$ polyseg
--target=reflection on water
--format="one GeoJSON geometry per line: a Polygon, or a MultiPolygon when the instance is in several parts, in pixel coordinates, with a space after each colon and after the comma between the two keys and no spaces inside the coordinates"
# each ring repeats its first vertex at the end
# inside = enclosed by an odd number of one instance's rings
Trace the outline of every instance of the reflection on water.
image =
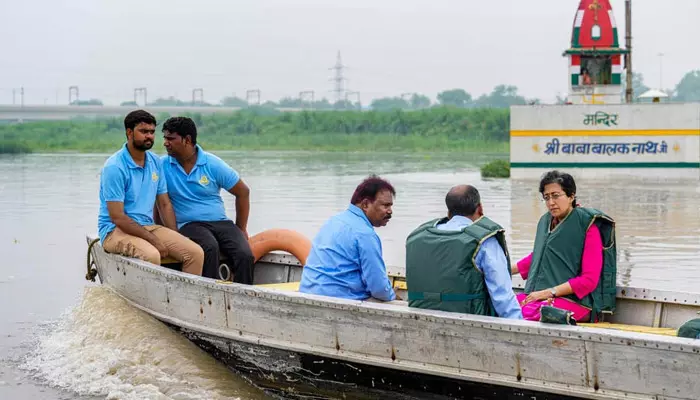
{"type": "MultiPolygon", "coordinates": [[[[130,308],[101,289],[84,290],[85,233],[95,233],[100,168],[108,155],[32,155],[0,158],[0,305],[0,360],[0,398],[102,398],[226,398],[230,397],[257,398],[257,392],[166,328],[130,308]],[[19,377],[11,380],[4,376],[3,360],[17,351],[28,369],[42,381],[62,389],[54,393],[45,392],[45,387],[19,377]],[[37,349],[26,349],[21,345],[36,335],[36,328],[42,321],[60,321],[49,333],[40,335],[37,349]],[[80,306],[59,319],[64,309],[80,306]]],[[[410,231],[426,220],[445,215],[444,196],[452,184],[471,183],[479,188],[487,215],[507,228],[513,261],[523,257],[531,250],[537,218],[546,210],[537,193],[537,181],[481,180],[476,166],[483,158],[455,154],[409,155],[396,154],[228,152],[218,154],[236,168],[252,188],[250,233],[272,228],[292,228],[312,238],[326,218],[344,209],[358,181],[373,171],[389,179],[398,191],[391,223],[379,231],[388,265],[400,269],[404,263],[404,241],[410,231]]],[[[578,197],[584,205],[602,209],[618,221],[619,284],[696,292],[700,282],[697,260],[700,255],[700,192],[696,183],[578,181],[578,197]]],[[[226,196],[229,215],[234,216],[233,197],[226,196]]]]}

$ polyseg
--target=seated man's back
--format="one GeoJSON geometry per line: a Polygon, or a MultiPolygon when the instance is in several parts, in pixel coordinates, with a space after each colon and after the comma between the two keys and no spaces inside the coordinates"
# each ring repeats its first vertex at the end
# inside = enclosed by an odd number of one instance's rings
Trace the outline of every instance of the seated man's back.
{"type": "Polygon", "coordinates": [[[382,257],[381,241],[372,227],[385,225],[391,217],[394,189],[387,182],[375,177],[370,177],[358,187],[347,210],[330,218],[322,227],[314,239],[311,250],[304,268],[299,290],[301,292],[350,299],[363,300],[371,297],[386,301],[395,300],[395,294],[391,286],[382,257]]]}
{"type": "Polygon", "coordinates": [[[523,317],[512,289],[511,270],[508,260],[503,229],[498,225],[484,216],[478,191],[470,186],[458,186],[451,190],[446,199],[448,210],[448,218],[439,219],[423,224],[409,235],[406,244],[406,276],[410,307],[495,316],[518,319],[523,317]]]}

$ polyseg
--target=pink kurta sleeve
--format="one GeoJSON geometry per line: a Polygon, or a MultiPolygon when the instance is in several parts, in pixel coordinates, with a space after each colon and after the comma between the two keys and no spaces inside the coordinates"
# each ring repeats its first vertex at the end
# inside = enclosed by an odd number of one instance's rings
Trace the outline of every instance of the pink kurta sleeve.
{"type": "Polygon", "coordinates": [[[527,279],[532,260],[532,253],[529,254],[529,255],[519,261],[518,260],[517,267],[518,269],[520,274],[523,279],[527,279]]]}
{"type": "Polygon", "coordinates": [[[568,281],[575,295],[580,299],[591,293],[598,285],[603,265],[603,245],[599,229],[594,224],[587,230],[584,246],[582,261],[582,271],[580,275],[568,281]]]}

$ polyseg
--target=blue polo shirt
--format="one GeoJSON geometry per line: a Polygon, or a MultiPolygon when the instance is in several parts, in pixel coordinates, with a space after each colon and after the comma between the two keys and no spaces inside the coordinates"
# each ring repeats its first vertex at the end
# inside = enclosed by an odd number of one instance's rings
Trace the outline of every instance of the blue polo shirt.
{"type": "Polygon", "coordinates": [[[382,254],[381,241],[367,217],[361,209],[351,204],[346,211],[332,217],[324,224],[312,242],[312,248],[303,269],[299,292],[349,299],[362,300],[372,297],[389,302],[396,298],[387,274],[382,254]]]}
{"type": "Polygon", "coordinates": [[[136,164],[130,154],[125,144],[122,149],[111,156],[107,159],[102,169],[100,179],[100,207],[98,219],[98,232],[102,243],[108,234],[114,230],[116,226],[110,218],[107,207],[107,202],[124,202],[124,211],[126,215],[142,226],[154,224],[153,211],[157,195],[167,193],[166,181],[163,176],[161,161],[158,156],[150,151],[146,152],[145,162],[143,167],[136,164]]]}
{"type": "Polygon", "coordinates": [[[240,179],[238,172],[218,157],[203,150],[200,146],[196,144],[197,154],[197,162],[188,175],[183,168],[175,158],[167,155],[163,157],[163,171],[167,181],[169,194],[175,214],[178,229],[187,223],[196,221],[203,222],[223,221],[228,219],[223,200],[220,193],[221,189],[228,191],[236,185],[240,179]]]}

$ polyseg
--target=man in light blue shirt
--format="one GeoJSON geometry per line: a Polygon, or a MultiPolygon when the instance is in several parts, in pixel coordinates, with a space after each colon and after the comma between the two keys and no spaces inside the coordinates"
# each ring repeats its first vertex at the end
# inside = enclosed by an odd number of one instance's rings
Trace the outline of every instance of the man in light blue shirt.
{"type": "Polygon", "coordinates": [[[396,297],[387,274],[383,258],[381,242],[373,227],[386,226],[392,215],[392,208],[395,191],[390,183],[376,176],[370,176],[357,187],[351,199],[351,203],[347,210],[330,218],[322,227],[313,241],[311,250],[303,270],[299,292],[349,299],[364,300],[371,298],[384,301],[393,301],[396,297]]]}
{"type": "MultiPolygon", "coordinates": [[[[515,319],[522,319],[522,312],[512,289],[512,279],[506,255],[495,237],[489,237],[482,244],[476,254],[475,261],[476,266],[483,274],[492,303],[497,315],[501,317],[515,319]]],[[[472,218],[477,219],[483,216],[483,210],[478,190],[472,186],[460,185],[452,188],[446,197],[449,221],[436,225],[436,229],[448,231],[460,231],[474,223],[472,218]]]]}
{"type": "Polygon", "coordinates": [[[170,256],[183,263],[183,272],[201,275],[204,254],[199,246],[176,231],[175,217],[167,191],[166,181],[163,175],[161,160],[149,150],[153,146],[156,120],[149,112],[138,110],[128,114],[124,120],[127,142],[120,150],[107,159],[102,169],[100,177],[98,228],[100,240],[105,251],[141,259],[159,265],[163,257],[170,256]],[[165,226],[156,225],[153,218],[154,203],[161,215],[165,226]]]}
{"type": "Polygon", "coordinates": [[[163,171],[168,183],[168,189],[174,210],[179,232],[200,245],[204,251],[203,276],[219,280],[220,252],[228,258],[227,264],[232,270],[234,283],[252,284],[254,259],[248,240],[247,227],[250,205],[249,199],[250,189],[240,177],[239,173],[218,157],[203,150],[197,142],[197,129],[193,120],[187,117],[172,117],[163,124],[164,145],[169,155],[163,157],[163,171]],[[235,223],[227,217],[221,193],[222,189],[235,196],[236,218],[235,223]]]}

